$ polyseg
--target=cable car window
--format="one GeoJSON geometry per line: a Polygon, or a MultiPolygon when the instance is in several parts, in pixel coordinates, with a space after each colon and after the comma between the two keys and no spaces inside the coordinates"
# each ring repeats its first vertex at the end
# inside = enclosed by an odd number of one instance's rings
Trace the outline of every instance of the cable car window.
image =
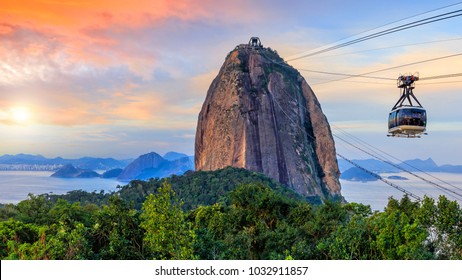
{"type": "Polygon", "coordinates": [[[398,125],[402,125],[421,126],[426,126],[426,114],[424,110],[416,109],[403,109],[398,111],[398,125]]]}
{"type": "Polygon", "coordinates": [[[396,118],[397,114],[396,111],[394,111],[389,114],[389,120],[388,127],[391,128],[395,127],[397,126],[396,122],[396,118]]]}
{"type": "Polygon", "coordinates": [[[407,111],[408,110],[402,110],[398,111],[398,125],[410,125],[410,116],[407,111]]]}
{"type": "Polygon", "coordinates": [[[395,126],[394,123],[394,112],[393,112],[389,114],[388,125],[389,128],[391,128],[395,126]]]}

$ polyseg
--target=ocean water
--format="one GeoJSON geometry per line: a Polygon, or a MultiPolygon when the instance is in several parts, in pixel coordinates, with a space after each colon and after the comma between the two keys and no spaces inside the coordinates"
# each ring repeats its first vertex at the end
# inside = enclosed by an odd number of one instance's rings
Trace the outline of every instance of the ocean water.
{"type": "Polygon", "coordinates": [[[27,198],[29,193],[37,195],[47,193],[60,194],[64,194],[72,190],[82,190],[90,192],[94,191],[98,192],[102,190],[106,192],[116,191],[118,185],[123,185],[125,184],[114,179],[90,178],[72,178],[68,179],[49,177],[53,172],[39,171],[0,171],[0,203],[16,203],[27,198]]]}
{"type": "MultiPolygon", "coordinates": [[[[26,199],[29,193],[37,195],[46,193],[63,194],[73,190],[82,190],[90,192],[103,190],[104,192],[116,191],[118,186],[127,184],[113,179],[92,178],[66,179],[49,177],[53,172],[29,171],[0,171],[0,203],[17,203],[22,200],[26,199]]],[[[389,176],[396,175],[410,179],[408,180],[398,180],[386,179],[421,197],[426,195],[437,199],[439,195],[444,195],[451,200],[457,200],[462,206],[462,197],[455,195],[450,191],[453,191],[462,195],[462,174],[442,173],[431,173],[429,174],[445,182],[442,182],[425,174],[417,173],[418,175],[428,179],[442,186],[445,189],[440,189],[417,178],[407,173],[395,173],[391,174],[381,174],[385,179],[389,176]]],[[[370,205],[372,209],[382,211],[387,204],[389,196],[400,199],[404,194],[381,181],[365,182],[366,183],[341,180],[342,190],[342,194],[348,202],[356,202],[370,205]]]]}
{"type": "MultiPolygon", "coordinates": [[[[445,195],[448,199],[457,201],[462,206],[462,174],[444,173],[438,172],[426,173],[416,172],[415,174],[439,185],[437,186],[428,183],[408,173],[403,172],[399,173],[394,173],[380,174],[383,178],[416,195],[422,198],[426,195],[437,200],[440,195],[445,195]],[[388,176],[399,176],[407,178],[409,180],[400,180],[388,179],[388,176]]],[[[401,199],[404,193],[379,180],[370,182],[356,182],[340,180],[342,188],[341,193],[348,202],[356,202],[372,206],[372,210],[377,210],[382,211],[386,206],[388,202],[388,198],[392,197],[396,199],[401,199]]]]}

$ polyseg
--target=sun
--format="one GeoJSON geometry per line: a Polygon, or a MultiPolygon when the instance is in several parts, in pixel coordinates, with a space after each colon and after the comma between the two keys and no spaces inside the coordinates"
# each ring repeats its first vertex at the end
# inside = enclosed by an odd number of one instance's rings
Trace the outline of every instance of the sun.
{"type": "Polygon", "coordinates": [[[30,119],[30,113],[27,107],[14,107],[10,109],[10,116],[12,120],[18,123],[25,123],[29,121],[30,119]]]}

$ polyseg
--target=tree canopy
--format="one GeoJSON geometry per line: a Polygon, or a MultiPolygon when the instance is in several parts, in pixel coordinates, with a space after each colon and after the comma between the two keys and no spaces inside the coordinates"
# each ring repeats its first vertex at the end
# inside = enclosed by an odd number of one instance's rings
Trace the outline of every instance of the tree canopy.
{"type": "Polygon", "coordinates": [[[368,205],[328,200],[320,204],[313,204],[273,181],[259,174],[232,168],[213,172],[196,172],[163,180],[135,181],[113,193],[88,193],[76,191],[60,196],[30,196],[16,205],[10,204],[0,206],[0,259],[9,259],[322,259],[356,259],[360,260],[389,259],[462,259],[462,211],[458,203],[441,196],[436,200],[427,196],[422,202],[416,202],[405,196],[399,200],[391,198],[383,211],[372,212],[368,205]]]}

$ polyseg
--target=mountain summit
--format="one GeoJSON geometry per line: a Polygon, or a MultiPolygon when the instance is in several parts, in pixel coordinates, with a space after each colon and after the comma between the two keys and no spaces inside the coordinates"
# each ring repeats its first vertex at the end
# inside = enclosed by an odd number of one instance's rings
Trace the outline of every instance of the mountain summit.
{"type": "Polygon", "coordinates": [[[299,72],[284,62],[275,51],[263,47],[257,38],[252,38],[249,44],[239,45],[229,53],[217,76],[211,84],[199,115],[195,143],[195,170],[216,170],[227,166],[240,167],[263,173],[289,187],[303,196],[325,198],[340,195],[339,171],[334,143],[329,124],[314,93],[299,72]]]}
{"type": "Polygon", "coordinates": [[[181,156],[183,154],[175,153],[176,152],[167,153],[173,160],[168,160],[155,152],[151,152],[140,156],[126,167],[118,176],[118,180],[123,181],[128,181],[136,179],[145,180],[152,178],[162,178],[167,177],[173,174],[180,175],[189,170],[193,169],[192,163],[190,159],[187,155],[181,156]]]}

